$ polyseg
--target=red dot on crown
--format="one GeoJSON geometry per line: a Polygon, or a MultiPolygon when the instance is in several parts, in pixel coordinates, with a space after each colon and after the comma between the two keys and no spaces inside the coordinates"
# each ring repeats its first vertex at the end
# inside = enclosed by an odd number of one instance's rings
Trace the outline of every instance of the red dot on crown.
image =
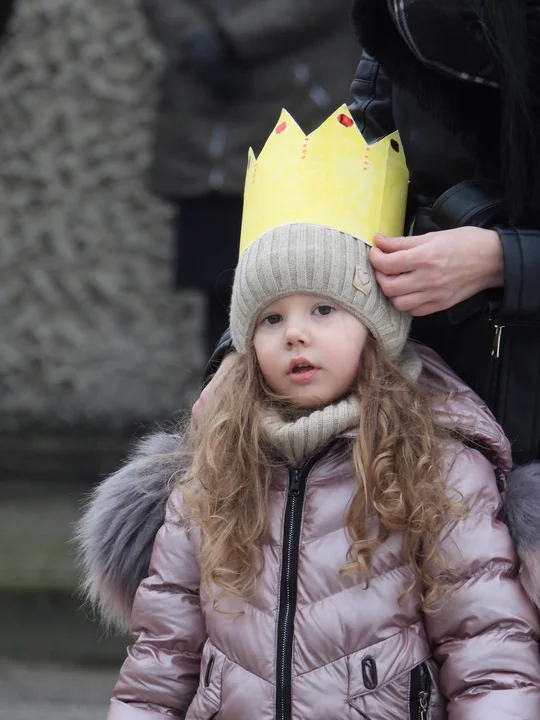
{"type": "Polygon", "coordinates": [[[345,127],[350,127],[353,125],[353,121],[348,115],[341,113],[337,116],[337,119],[338,123],[339,123],[345,127]]]}

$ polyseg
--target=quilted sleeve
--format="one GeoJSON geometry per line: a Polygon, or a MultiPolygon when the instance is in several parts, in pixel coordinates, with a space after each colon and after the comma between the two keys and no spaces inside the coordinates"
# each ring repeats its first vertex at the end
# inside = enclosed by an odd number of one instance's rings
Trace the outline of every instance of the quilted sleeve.
{"type": "Polygon", "coordinates": [[[441,610],[426,618],[426,625],[435,656],[441,667],[440,677],[442,690],[447,699],[449,720],[475,720],[479,718],[532,720],[540,716],[540,664],[538,644],[539,624],[535,609],[525,593],[517,577],[517,555],[507,527],[499,518],[501,500],[492,466],[478,450],[463,447],[458,451],[449,473],[449,486],[461,493],[468,507],[468,515],[448,524],[442,539],[442,545],[451,566],[457,568],[464,577],[463,584],[449,593],[441,610]]]}
{"type": "Polygon", "coordinates": [[[122,667],[107,720],[152,720],[167,717],[181,720],[192,701],[198,687],[202,648],[207,637],[199,596],[200,572],[193,547],[180,519],[180,493],[175,489],[168,504],[165,523],[158,533],[151,560],[149,577],[142,582],[136,595],[132,615],[132,630],[136,638],[135,642],[128,650],[128,656],[122,667]]]}

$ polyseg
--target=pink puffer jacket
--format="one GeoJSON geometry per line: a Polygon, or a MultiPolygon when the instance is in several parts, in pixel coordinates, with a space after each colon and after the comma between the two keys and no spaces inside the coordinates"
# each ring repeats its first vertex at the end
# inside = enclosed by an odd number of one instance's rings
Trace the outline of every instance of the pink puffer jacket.
{"type": "MultiPolygon", "coordinates": [[[[472,509],[468,516],[447,526],[442,544],[455,563],[467,568],[468,581],[448,598],[441,612],[425,618],[419,610],[421,587],[399,599],[412,582],[413,572],[404,559],[401,536],[393,535],[375,554],[369,589],[339,576],[349,545],[343,526],[345,510],[356,487],[352,467],[343,457],[343,438],[328,453],[297,471],[275,470],[270,496],[270,537],[264,549],[266,565],[251,602],[229,601],[222,607],[242,615],[218,613],[199,591],[198,538],[187,536],[179,520],[181,498],[175,490],[169,501],[166,522],[157,535],[148,579],[141,584],[133,606],[132,625],[136,637],[116,686],[108,720],[162,720],[168,718],[243,720],[468,720],[532,720],[540,717],[540,670],[537,615],[516,577],[516,554],[505,525],[498,518],[501,502],[492,463],[505,473],[509,470],[509,449],[503,434],[476,397],[449,374],[445,386],[456,388],[452,422],[483,448],[483,452],[452,441],[445,448],[449,485],[461,492],[472,509]]],[[[445,368],[425,350],[422,382],[428,390],[440,391],[445,368]]]]}

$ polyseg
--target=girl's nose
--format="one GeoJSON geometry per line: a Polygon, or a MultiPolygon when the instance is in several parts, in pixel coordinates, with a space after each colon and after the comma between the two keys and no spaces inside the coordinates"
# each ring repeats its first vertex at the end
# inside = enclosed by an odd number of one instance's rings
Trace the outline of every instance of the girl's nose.
{"type": "Polygon", "coordinates": [[[294,323],[289,323],[285,330],[285,342],[288,347],[293,347],[296,345],[300,345],[305,346],[309,341],[309,335],[307,329],[300,323],[296,322],[294,323]]]}

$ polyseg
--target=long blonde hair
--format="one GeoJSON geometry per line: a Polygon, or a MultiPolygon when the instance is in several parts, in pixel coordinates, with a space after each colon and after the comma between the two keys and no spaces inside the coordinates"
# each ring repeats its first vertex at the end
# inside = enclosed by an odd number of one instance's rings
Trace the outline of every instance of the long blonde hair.
{"type": "MultiPolygon", "coordinates": [[[[425,587],[424,610],[434,606],[452,577],[440,548],[440,534],[449,517],[463,513],[461,503],[449,499],[442,465],[441,442],[449,433],[434,420],[430,399],[389,360],[371,335],[363,351],[354,392],[359,398],[362,418],[352,452],[358,487],[346,513],[346,526],[351,542],[346,564],[341,573],[356,576],[368,585],[373,552],[394,532],[403,534],[405,555],[413,569],[415,577],[425,587]],[[374,514],[378,519],[378,535],[368,532],[368,521],[374,514]]],[[[218,603],[222,597],[249,597],[264,566],[262,548],[268,529],[268,492],[273,459],[261,436],[261,420],[268,407],[280,402],[266,386],[253,351],[244,356],[237,355],[229,370],[217,387],[200,427],[192,426],[187,451],[189,457],[188,470],[178,481],[183,487],[185,521],[201,533],[201,588],[218,603]]]]}

